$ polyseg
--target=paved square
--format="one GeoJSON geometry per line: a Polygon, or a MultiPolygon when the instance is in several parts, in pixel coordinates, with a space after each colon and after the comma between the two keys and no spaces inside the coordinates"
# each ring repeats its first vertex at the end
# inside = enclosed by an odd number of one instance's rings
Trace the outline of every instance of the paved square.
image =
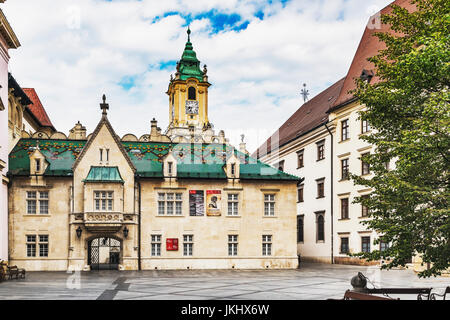
{"type": "MultiPolygon", "coordinates": [[[[110,271],[70,273],[60,272],[28,272],[26,279],[10,280],[0,283],[0,300],[9,299],[84,299],[89,300],[100,299],[137,300],[141,299],[152,300],[197,300],[220,299],[240,300],[244,299],[271,300],[292,300],[342,298],[345,291],[351,288],[350,279],[360,271],[364,274],[378,287],[433,287],[433,292],[442,293],[450,283],[450,277],[440,277],[420,280],[412,270],[400,270],[380,271],[378,267],[370,267],[320,264],[302,264],[302,268],[295,270],[189,270],[171,271],[167,270],[143,271],[110,271]]],[[[404,296],[400,299],[416,299],[416,296],[404,296]]]]}

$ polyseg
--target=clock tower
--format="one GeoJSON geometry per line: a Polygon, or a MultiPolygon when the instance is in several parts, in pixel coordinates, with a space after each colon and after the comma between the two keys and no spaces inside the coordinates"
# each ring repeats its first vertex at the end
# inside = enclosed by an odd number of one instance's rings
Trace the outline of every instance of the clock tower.
{"type": "Polygon", "coordinates": [[[212,130],[212,125],[209,121],[208,116],[208,89],[211,84],[208,82],[207,69],[205,64],[202,71],[200,68],[200,62],[197,58],[196,54],[190,41],[190,28],[187,29],[188,38],[180,61],[177,62],[175,77],[171,76],[169,86],[166,93],[169,97],[169,124],[166,134],[172,139],[181,142],[185,140],[189,141],[193,136],[197,137],[196,141],[201,139],[205,142],[210,142],[215,133],[212,130]]]}

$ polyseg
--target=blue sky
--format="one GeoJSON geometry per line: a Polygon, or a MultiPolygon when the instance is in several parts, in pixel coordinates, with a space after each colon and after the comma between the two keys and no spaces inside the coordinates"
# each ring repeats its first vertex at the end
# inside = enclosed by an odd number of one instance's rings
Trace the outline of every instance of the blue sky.
{"type": "Polygon", "coordinates": [[[155,116],[163,132],[168,124],[168,98],[165,93],[171,76],[175,71],[176,61],[180,59],[187,38],[186,29],[189,24],[192,31],[191,40],[202,65],[207,64],[210,83],[209,102],[210,118],[217,131],[223,129],[236,145],[243,132],[251,152],[302,105],[300,91],[305,81],[312,97],[345,76],[370,14],[389,4],[390,0],[296,0],[282,1],[198,0],[194,1],[176,0],[153,1],[145,0],[58,0],[23,0],[5,2],[1,6],[22,44],[19,49],[10,51],[10,70],[22,86],[35,88],[56,128],[65,133],[79,120],[92,132],[100,118],[99,103],[104,92],[110,104],[109,117],[118,134],[132,133],[139,136],[149,132],[151,119],[155,116]]]}

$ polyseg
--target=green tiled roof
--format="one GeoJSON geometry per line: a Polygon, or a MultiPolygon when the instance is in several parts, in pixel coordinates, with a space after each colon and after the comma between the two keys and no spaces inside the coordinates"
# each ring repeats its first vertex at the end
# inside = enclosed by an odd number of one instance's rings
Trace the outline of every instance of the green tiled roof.
{"type": "Polygon", "coordinates": [[[85,180],[82,181],[86,182],[124,182],[117,167],[105,167],[91,166],[91,168],[85,180]]]}
{"type": "MultiPolygon", "coordinates": [[[[160,143],[154,142],[121,142],[136,169],[136,177],[163,178],[162,161],[172,147],[172,153],[177,162],[177,174],[179,178],[193,178],[226,179],[224,168],[227,159],[232,156],[232,151],[240,160],[240,179],[275,180],[299,180],[300,178],[283,172],[276,169],[236,150],[232,146],[219,144],[160,143]]],[[[44,175],[51,176],[73,176],[72,166],[87,141],[73,140],[39,140],[39,147],[49,164],[44,175]]],[[[9,155],[9,171],[11,175],[29,175],[29,156],[35,149],[38,139],[21,139],[16,145],[9,155]]]]}

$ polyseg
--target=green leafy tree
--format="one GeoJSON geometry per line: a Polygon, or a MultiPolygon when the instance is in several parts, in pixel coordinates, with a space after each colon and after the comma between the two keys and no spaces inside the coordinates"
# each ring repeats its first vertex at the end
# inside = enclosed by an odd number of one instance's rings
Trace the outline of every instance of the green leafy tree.
{"type": "Polygon", "coordinates": [[[381,17],[383,23],[389,25],[394,32],[374,34],[387,46],[368,60],[374,63],[378,81],[369,83],[357,79],[357,87],[353,93],[368,109],[360,113],[360,118],[369,122],[373,130],[361,138],[375,146],[375,152],[361,159],[370,165],[370,169],[374,174],[373,178],[350,175],[356,184],[370,187],[373,191],[369,197],[360,197],[355,200],[368,208],[370,219],[362,223],[381,234],[383,242],[389,243],[389,248],[383,251],[375,250],[370,253],[358,253],[357,256],[371,260],[385,259],[390,262],[382,267],[387,269],[408,264],[412,256],[419,255],[427,269],[419,273],[420,277],[436,276],[450,267],[450,214],[449,207],[450,111],[449,105],[450,49],[450,0],[414,0],[417,11],[411,12],[394,4],[392,12],[381,17]],[[390,162],[390,169],[385,165],[390,162]]]}

